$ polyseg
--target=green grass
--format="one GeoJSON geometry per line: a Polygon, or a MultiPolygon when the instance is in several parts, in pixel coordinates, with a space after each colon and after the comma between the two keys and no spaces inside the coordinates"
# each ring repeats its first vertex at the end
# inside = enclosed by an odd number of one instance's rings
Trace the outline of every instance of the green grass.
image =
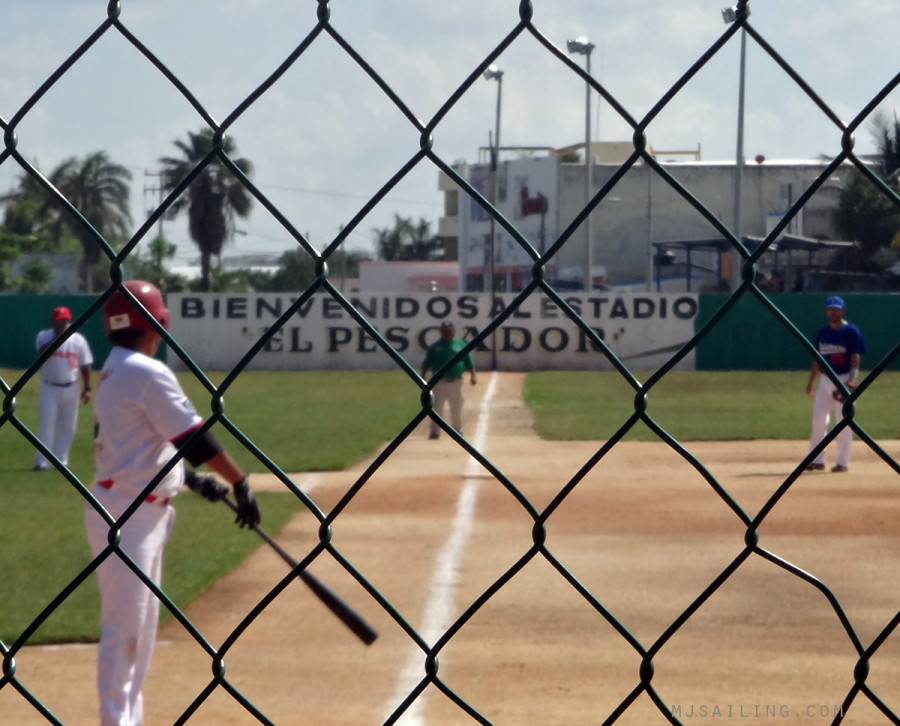
{"type": "MultiPolygon", "coordinates": [[[[249,372],[241,375],[225,395],[225,415],[261,450],[287,472],[341,470],[372,453],[380,444],[398,434],[419,409],[419,389],[400,371],[311,371],[307,372],[249,372]]],[[[181,379],[187,393],[203,415],[208,418],[212,410],[210,395],[194,378],[181,375],[181,379]]],[[[260,464],[250,453],[240,450],[236,458],[249,470],[259,470],[260,464]]],[[[228,448],[237,451],[231,436],[216,428],[228,448]]],[[[223,376],[211,377],[214,384],[220,384],[223,376]]]]}
{"type": "MultiPolygon", "coordinates": [[[[237,428],[286,472],[341,470],[370,454],[383,442],[399,433],[419,409],[419,390],[403,373],[362,371],[350,372],[313,371],[309,372],[249,372],[242,374],[226,393],[224,413],[237,428]]],[[[31,470],[34,448],[8,423],[0,426],[0,482],[5,472],[31,470]]],[[[93,473],[92,432],[89,407],[82,407],[70,464],[76,475],[89,480],[93,473]]],[[[35,432],[38,420],[37,383],[30,380],[16,400],[15,414],[25,426],[35,432]]],[[[212,412],[211,395],[190,373],[178,374],[180,382],[202,416],[209,418],[212,412]]],[[[264,467],[253,454],[243,448],[220,424],[214,430],[242,466],[250,471],[262,471],[264,467]]],[[[0,375],[9,386],[17,380],[22,372],[0,369],[0,375]]],[[[208,374],[214,385],[220,385],[224,374],[208,374]]]]}
{"type": "MultiPolygon", "coordinates": [[[[235,425],[287,473],[343,468],[368,455],[402,429],[418,408],[418,389],[400,372],[359,372],[253,372],[242,375],[225,396],[225,412],[235,425]]],[[[83,498],[58,472],[31,472],[35,450],[8,419],[0,425],[0,512],[4,513],[0,534],[0,576],[2,604],[0,611],[0,641],[13,643],[60,592],[66,589],[91,560],[83,526],[83,498]]],[[[174,500],[178,514],[174,531],[165,553],[163,589],[181,609],[212,583],[237,566],[261,543],[257,536],[235,526],[231,513],[188,492],[174,500]]],[[[99,635],[99,600],[95,578],[91,577],[72,591],[28,642],[93,641],[99,635]]],[[[87,486],[93,478],[91,413],[89,407],[82,407],[70,462],[71,471],[87,486]]],[[[290,494],[260,493],[264,529],[275,535],[299,505],[290,494]]],[[[37,425],[37,384],[31,381],[18,394],[13,411],[17,420],[34,432],[37,425]]],[[[264,466],[218,425],[216,431],[246,471],[264,471],[264,466]]],[[[210,415],[210,396],[189,373],[178,377],[203,416],[210,415]]],[[[7,386],[17,381],[22,371],[0,370],[7,386]]],[[[209,376],[218,384],[225,376],[209,376]]]]}
{"type": "MultiPolygon", "coordinates": [[[[660,426],[680,441],[774,439],[803,440],[809,437],[812,399],[805,394],[808,371],[776,371],[690,372],[670,372],[648,392],[646,413],[660,426]]],[[[536,432],[546,440],[609,440],[635,411],[635,391],[617,372],[539,372],[527,375],[524,391],[525,400],[534,415],[536,432]]],[[[856,419],[868,433],[877,438],[897,438],[896,401],[900,400],[900,373],[890,372],[881,375],[862,396],[857,406],[856,419]]],[[[657,437],[643,422],[639,422],[625,434],[625,440],[640,441],[653,440],[657,437]]],[[[635,374],[640,382],[648,380],[648,374],[635,374]]]]}
{"type": "MultiPolygon", "coordinates": [[[[91,560],[83,525],[83,500],[69,484],[55,473],[28,474],[17,482],[7,481],[0,475],[1,500],[4,514],[0,568],[2,572],[3,606],[0,621],[0,639],[8,645],[19,637],[51,602],[76,579],[91,560]]],[[[183,608],[213,583],[244,560],[261,542],[256,535],[235,525],[230,511],[222,504],[212,504],[187,492],[173,501],[177,511],[176,525],[165,552],[163,589],[177,606],[183,608]]],[[[99,595],[95,577],[91,576],[73,591],[34,634],[28,643],[95,641],[99,634],[99,595]]],[[[299,505],[291,495],[262,492],[258,496],[265,530],[275,533],[279,530],[299,505]]],[[[165,609],[162,620],[172,617],[165,609]]]]}

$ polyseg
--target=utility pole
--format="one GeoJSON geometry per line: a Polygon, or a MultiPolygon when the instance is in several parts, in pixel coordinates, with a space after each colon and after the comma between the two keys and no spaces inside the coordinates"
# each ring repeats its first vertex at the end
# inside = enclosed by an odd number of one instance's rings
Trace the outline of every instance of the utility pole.
{"type": "MultiPolygon", "coordinates": [[[[148,186],[145,184],[143,189],[145,201],[148,193],[158,192],[158,200],[157,209],[162,204],[164,191],[161,182],[163,175],[163,171],[153,172],[145,170],[144,177],[156,177],[159,181],[157,186],[148,186]]],[[[158,223],[158,238],[163,239],[163,215],[160,215],[158,223]]],[[[152,214],[154,210],[147,210],[148,216],[152,214]]]]}
{"type": "MultiPolygon", "coordinates": [[[[167,249],[163,231],[163,219],[164,215],[160,214],[158,221],[158,227],[157,240],[151,240],[149,244],[150,256],[152,263],[158,267],[158,271],[161,277],[159,281],[160,286],[164,284],[163,265],[167,249]],[[154,244],[158,240],[158,244],[154,244]]],[[[145,170],[144,177],[155,177],[158,179],[157,186],[149,186],[145,183],[143,190],[144,191],[145,207],[147,194],[157,193],[158,197],[157,210],[162,203],[164,191],[162,183],[163,171],[153,172],[145,170]]],[[[149,217],[155,210],[150,209],[146,210],[149,217]]]]}

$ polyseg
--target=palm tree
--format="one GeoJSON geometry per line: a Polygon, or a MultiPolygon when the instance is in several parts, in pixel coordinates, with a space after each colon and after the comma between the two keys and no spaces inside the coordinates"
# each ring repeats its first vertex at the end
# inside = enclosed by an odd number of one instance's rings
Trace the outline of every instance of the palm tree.
{"type": "MultiPolygon", "coordinates": [[[[129,203],[131,173],[123,166],[112,163],[105,152],[95,152],[80,160],[74,157],[65,160],[49,175],[48,180],[108,243],[127,236],[131,222],[129,203]]],[[[15,192],[0,198],[0,203],[5,204],[4,226],[7,232],[15,233],[29,240],[28,249],[32,251],[58,250],[66,239],[76,238],[83,252],[79,270],[84,288],[90,292],[92,287],[91,271],[101,254],[101,245],[96,236],[71,214],[30,175],[24,174],[19,180],[19,187],[15,192]]]]}
{"type": "Polygon", "coordinates": [[[443,259],[443,247],[440,239],[433,234],[431,228],[431,222],[424,218],[419,218],[418,222],[413,223],[410,218],[409,223],[409,232],[411,239],[409,250],[410,259],[419,260],[430,260],[443,259]]]}
{"type": "MultiPolygon", "coordinates": [[[[224,244],[233,234],[235,216],[243,218],[248,216],[251,210],[252,198],[249,192],[218,158],[203,169],[171,207],[170,214],[174,216],[187,208],[190,235],[200,251],[201,265],[200,290],[210,290],[212,256],[220,256],[224,244]]],[[[161,157],[163,188],[172,192],[214,149],[214,135],[211,129],[204,129],[197,133],[188,133],[188,140],[174,142],[181,153],[180,157],[161,157]]],[[[249,176],[253,168],[250,160],[234,157],[237,148],[230,139],[225,138],[220,149],[242,173],[249,176]]]]}
{"type": "MultiPolygon", "coordinates": [[[[109,244],[114,239],[127,237],[131,223],[129,203],[131,172],[123,166],[112,163],[105,152],[93,152],[82,160],[71,158],[63,162],[50,176],[50,181],[109,244]]],[[[101,247],[93,233],[70,214],[58,214],[52,225],[61,233],[67,228],[81,245],[83,252],[80,271],[84,287],[88,292],[93,292],[91,269],[101,258],[101,247]]]]}
{"type": "Polygon", "coordinates": [[[394,227],[373,228],[376,246],[380,258],[387,261],[404,260],[404,248],[411,224],[410,220],[395,213],[394,227]]]}
{"type": "Polygon", "coordinates": [[[389,261],[432,260],[441,258],[443,253],[441,242],[438,238],[432,235],[430,222],[424,218],[420,218],[417,222],[395,213],[394,227],[373,228],[375,244],[380,258],[389,261]]]}

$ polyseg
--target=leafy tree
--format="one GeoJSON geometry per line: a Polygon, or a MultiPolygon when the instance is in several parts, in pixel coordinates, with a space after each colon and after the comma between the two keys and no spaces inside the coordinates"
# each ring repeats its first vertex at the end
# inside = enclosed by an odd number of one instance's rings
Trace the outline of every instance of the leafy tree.
{"type": "Polygon", "coordinates": [[[40,260],[34,260],[27,265],[22,278],[18,283],[19,291],[23,293],[36,294],[42,294],[47,292],[50,280],[52,279],[52,271],[45,263],[40,260]]]}
{"type": "Polygon", "coordinates": [[[888,119],[884,113],[878,113],[873,117],[872,126],[872,133],[877,145],[881,173],[888,177],[900,168],[900,121],[895,114],[892,120],[888,119]]]}
{"type": "Polygon", "coordinates": [[[17,259],[21,253],[21,236],[8,233],[0,228],[0,290],[9,290],[12,286],[12,282],[9,269],[9,264],[17,259]]]}
{"type": "MultiPolygon", "coordinates": [[[[251,280],[258,291],[276,292],[292,292],[299,293],[307,289],[315,281],[315,261],[302,249],[298,248],[283,254],[279,259],[279,269],[266,280],[261,276],[266,273],[258,273],[259,277],[251,280]]],[[[368,253],[357,251],[345,252],[339,248],[328,259],[329,276],[332,280],[336,277],[350,278],[359,277],[360,262],[370,259],[368,253]]]]}
{"type": "MultiPolygon", "coordinates": [[[[200,287],[203,292],[211,289],[212,256],[220,257],[225,242],[233,236],[235,217],[247,218],[252,208],[252,196],[217,156],[197,176],[173,205],[170,212],[173,217],[185,209],[188,215],[190,235],[200,251],[201,269],[200,287]]],[[[163,187],[167,191],[173,191],[215,148],[214,132],[208,128],[196,133],[189,133],[187,141],[174,141],[182,156],[161,158],[163,187]]],[[[249,159],[235,158],[237,151],[235,143],[226,137],[221,143],[220,154],[227,156],[244,175],[251,175],[253,167],[249,159]]]]}
{"type": "Polygon", "coordinates": [[[433,260],[442,259],[444,254],[443,245],[440,239],[431,233],[431,222],[421,217],[416,223],[410,218],[405,218],[395,213],[395,221],[393,227],[373,229],[376,247],[380,258],[389,261],[433,260]]]}
{"type": "Polygon", "coordinates": [[[49,282],[52,278],[52,271],[44,262],[38,259],[34,259],[27,265],[22,278],[13,278],[10,271],[10,264],[20,257],[30,237],[25,235],[11,234],[0,227],[0,290],[4,290],[31,293],[42,293],[47,292],[49,282]]]}
{"type": "Polygon", "coordinates": [[[270,291],[278,292],[297,291],[305,290],[315,279],[315,262],[302,247],[283,253],[279,259],[279,270],[272,276],[270,291]]]}
{"type": "MultiPolygon", "coordinates": [[[[59,251],[62,246],[57,234],[50,231],[55,205],[49,201],[49,195],[39,183],[29,174],[22,174],[18,180],[18,189],[8,194],[0,196],[0,205],[3,205],[3,222],[0,228],[0,264],[5,265],[14,261],[24,252],[43,253],[59,251]]],[[[10,283],[8,276],[3,279],[2,289],[7,289],[10,283]]]]}
{"type": "Polygon", "coordinates": [[[188,282],[184,276],[171,273],[166,269],[166,261],[172,259],[178,250],[175,245],[168,242],[163,237],[158,236],[151,242],[146,256],[141,255],[137,249],[129,256],[126,266],[130,277],[152,281],[162,290],[172,292],[179,292],[188,290],[188,282]]]}
{"type": "Polygon", "coordinates": [[[31,176],[26,174],[19,179],[19,190],[8,195],[0,197],[0,203],[4,204],[4,212],[3,227],[5,232],[11,235],[17,235],[24,239],[30,239],[38,244],[42,244],[48,247],[52,246],[52,240],[45,230],[47,217],[43,209],[46,192],[35,182],[31,176]],[[38,234],[45,232],[41,239],[38,234]]]}
{"type": "MultiPolygon", "coordinates": [[[[859,253],[837,255],[832,263],[842,268],[860,271],[880,271],[883,267],[881,253],[890,248],[892,240],[900,230],[900,210],[893,200],[877,187],[859,171],[854,170],[849,177],[847,185],[842,189],[834,216],[834,223],[840,234],[847,239],[855,240],[859,246],[859,253]]],[[[890,121],[881,113],[873,118],[871,131],[878,148],[873,170],[895,193],[900,192],[896,174],[900,168],[900,123],[896,116],[890,121]]]]}

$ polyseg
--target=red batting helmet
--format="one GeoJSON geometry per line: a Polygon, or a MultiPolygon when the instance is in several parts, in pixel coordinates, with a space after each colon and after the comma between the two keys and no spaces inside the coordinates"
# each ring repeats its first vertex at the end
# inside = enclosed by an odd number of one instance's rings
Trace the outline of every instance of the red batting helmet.
{"type": "MultiPolygon", "coordinates": [[[[121,290],[117,290],[106,302],[103,309],[105,326],[107,334],[123,330],[151,331],[156,329],[121,290]]],[[[159,289],[151,283],[140,280],[131,280],[122,284],[131,293],[164,328],[168,330],[169,320],[169,314],[159,289]]]]}

